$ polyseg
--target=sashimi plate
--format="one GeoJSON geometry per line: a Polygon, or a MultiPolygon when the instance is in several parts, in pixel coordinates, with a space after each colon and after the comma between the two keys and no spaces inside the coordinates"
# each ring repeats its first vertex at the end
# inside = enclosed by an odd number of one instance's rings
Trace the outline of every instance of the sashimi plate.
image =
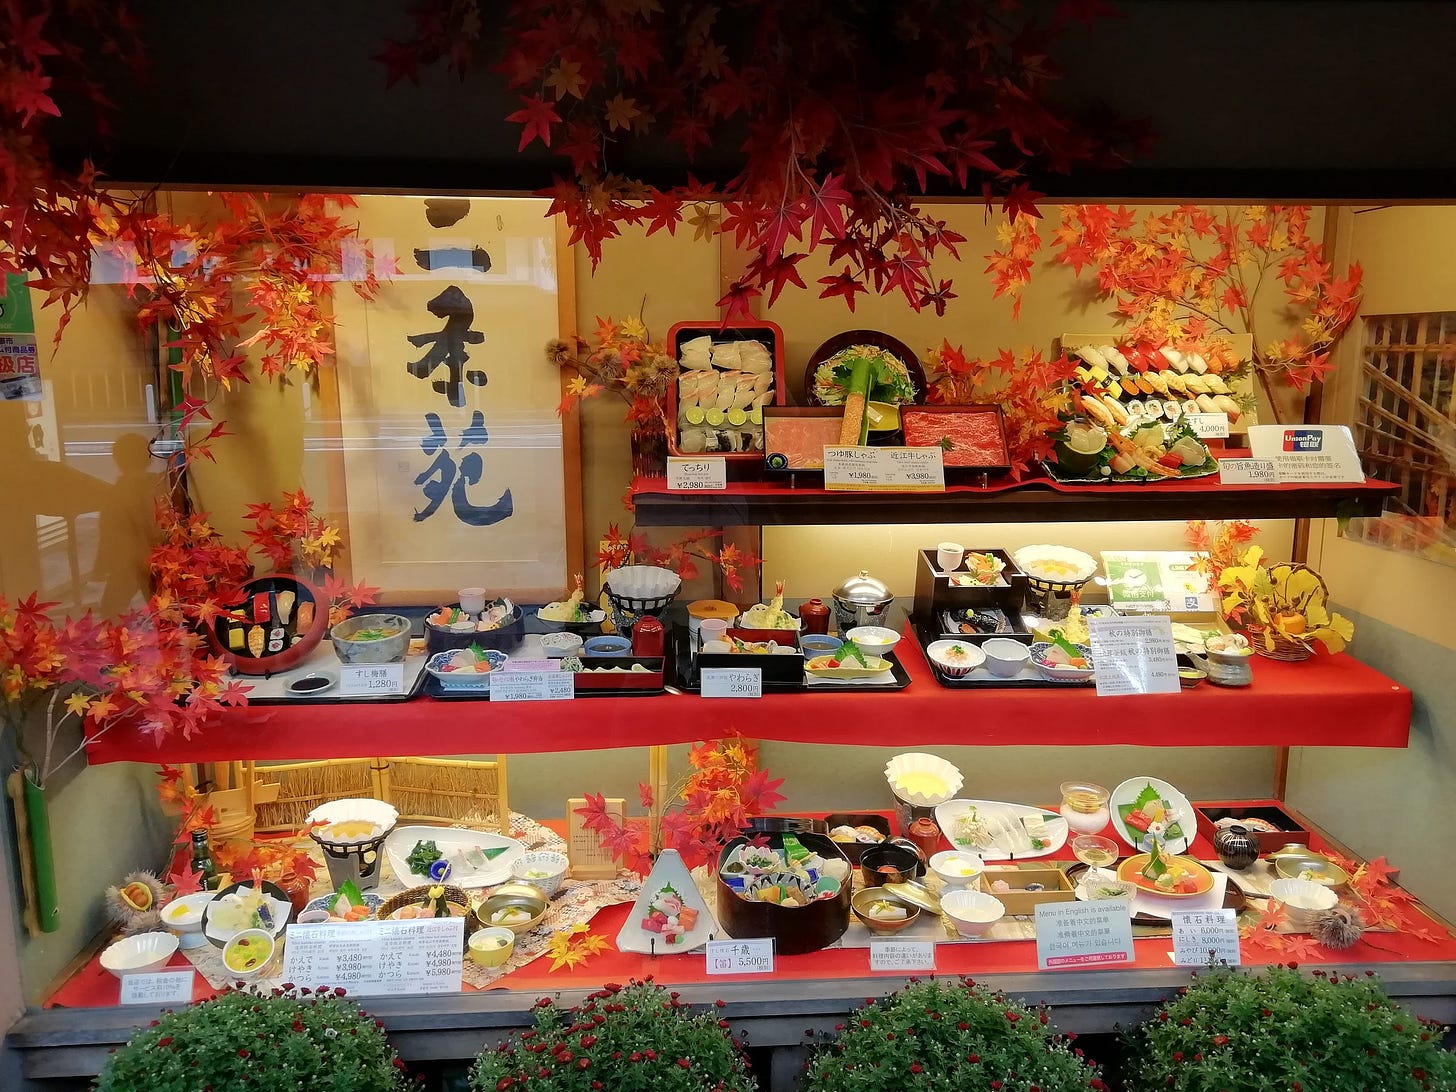
{"type": "Polygon", "coordinates": [[[1032,806],[998,801],[955,799],[936,806],[936,820],[945,836],[956,848],[977,853],[985,861],[1022,860],[1049,856],[1063,847],[1068,837],[1068,823],[1059,814],[1032,806]],[[1040,815],[1046,822],[1042,844],[1034,845],[1022,819],[1040,815]],[[984,827],[978,837],[970,823],[973,815],[984,827]]]}
{"type": "Polygon", "coordinates": [[[466,829],[418,825],[395,828],[384,842],[383,851],[397,880],[407,887],[430,882],[430,876],[411,872],[406,860],[420,841],[432,841],[452,867],[446,882],[465,889],[482,888],[502,883],[510,879],[513,864],[523,856],[525,848],[519,841],[493,833],[466,829]],[[484,861],[471,861],[476,849],[487,857],[484,861]]]}

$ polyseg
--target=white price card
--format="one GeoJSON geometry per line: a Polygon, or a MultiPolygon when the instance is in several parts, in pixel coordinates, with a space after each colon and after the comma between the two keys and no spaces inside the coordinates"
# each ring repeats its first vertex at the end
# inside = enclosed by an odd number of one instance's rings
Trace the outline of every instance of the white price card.
{"type": "Polygon", "coordinates": [[[1236,966],[1241,964],[1240,938],[1235,910],[1226,908],[1207,910],[1176,910],[1171,913],[1175,963],[1182,966],[1207,966],[1212,962],[1236,966]]]}
{"type": "Polygon", "coordinates": [[[943,492],[945,488],[943,453],[938,447],[826,447],[824,451],[825,489],[830,490],[874,490],[924,492],[943,492]]]}
{"type": "Polygon", "coordinates": [[[1135,961],[1129,906],[1127,899],[1038,904],[1035,909],[1035,934],[1039,969],[1076,968],[1111,965],[1126,965],[1135,961]]]}
{"type": "Polygon", "coordinates": [[[185,1004],[192,1000],[194,981],[194,971],[190,968],[179,970],[124,975],[121,980],[120,1003],[124,1005],[139,1004],[170,1005],[185,1004]]]}
{"type": "Polygon", "coordinates": [[[1180,686],[1170,618],[1161,615],[1137,618],[1093,618],[1088,621],[1097,692],[1099,696],[1141,695],[1159,693],[1178,693],[1180,686]]]}
{"type": "Polygon", "coordinates": [[[1184,414],[1184,420],[1196,436],[1203,439],[1227,438],[1230,434],[1228,413],[1222,412],[1184,414]]]}
{"type": "Polygon", "coordinates": [[[1263,486],[1280,484],[1281,480],[1278,464],[1272,459],[1238,458],[1219,460],[1220,483],[1224,485],[1250,485],[1263,486]]]}
{"type": "Polygon", "coordinates": [[[700,695],[706,698],[758,698],[762,696],[762,672],[760,668],[705,668],[701,670],[700,695]]]}
{"type": "Polygon", "coordinates": [[[1251,453],[1257,459],[1271,459],[1277,464],[1282,482],[1364,482],[1365,478],[1352,435],[1348,427],[1333,425],[1254,425],[1248,431],[1251,453]]]}
{"type": "Polygon", "coordinates": [[[314,989],[343,987],[353,996],[372,996],[460,992],[464,943],[464,918],[454,917],[391,921],[361,922],[347,929],[329,924],[289,926],[285,938],[283,980],[314,989]]]}
{"type": "Polygon", "coordinates": [[[502,671],[491,675],[490,698],[491,702],[571,700],[575,695],[573,673],[555,671],[528,671],[522,672],[502,671]]]}
{"type": "Polygon", "coordinates": [[[667,460],[667,488],[671,491],[724,491],[727,485],[726,462],[725,458],[687,458],[670,456],[667,460]]]}
{"type": "Polygon", "coordinates": [[[340,665],[341,694],[351,696],[399,695],[405,692],[404,663],[340,665]]]}
{"type": "Polygon", "coordinates": [[[909,972],[930,971],[935,970],[935,942],[921,940],[871,939],[869,946],[871,971],[909,972]]]}
{"type": "Polygon", "coordinates": [[[770,938],[740,939],[708,940],[706,947],[706,973],[710,975],[745,974],[773,974],[775,967],[775,956],[774,941],[771,937],[770,938]]]}

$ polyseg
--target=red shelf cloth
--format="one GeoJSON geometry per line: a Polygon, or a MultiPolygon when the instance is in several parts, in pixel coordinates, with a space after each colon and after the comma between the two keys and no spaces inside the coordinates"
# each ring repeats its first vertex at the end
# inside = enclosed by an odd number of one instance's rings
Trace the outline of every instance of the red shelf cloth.
{"type": "Polygon", "coordinates": [[[759,699],[703,699],[690,695],[578,699],[571,703],[414,700],[388,704],[349,703],[253,706],[228,712],[191,739],[169,738],[161,744],[127,727],[114,728],[87,746],[91,764],[125,761],[160,763],[356,758],[404,754],[416,756],[543,753],[695,742],[734,733],[779,742],[916,747],[957,745],[1324,746],[1406,747],[1413,699],[1410,690],[1347,655],[1320,655],[1299,664],[1256,658],[1251,688],[1223,689],[1209,685],[1165,695],[1099,698],[1091,688],[949,689],[939,686],[915,640],[907,634],[896,649],[913,682],[896,693],[830,692],[770,693],[759,699]]]}

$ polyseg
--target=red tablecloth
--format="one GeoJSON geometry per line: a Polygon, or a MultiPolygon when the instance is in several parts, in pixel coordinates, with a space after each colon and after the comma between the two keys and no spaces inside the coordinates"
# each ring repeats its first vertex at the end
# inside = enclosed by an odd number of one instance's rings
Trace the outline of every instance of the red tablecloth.
{"type": "MultiPolygon", "coordinates": [[[[614,946],[576,969],[549,972],[550,960],[540,958],[498,981],[493,988],[539,994],[573,988],[591,988],[605,982],[652,976],[665,985],[708,982],[702,953],[654,957],[616,951],[614,946]]],[[[1434,932],[1441,938],[1434,942],[1399,933],[1370,933],[1353,947],[1342,952],[1328,951],[1303,963],[1339,964],[1456,961],[1456,938],[1412,904],[1404,908],[1404,915],[1413,927],[1434,932]]],[[[979,975],[1037,970],[1035,941],[1006,941],[990,943],[936,945],[937,973],[979,975]]],[[[870,974],[868,950],[863,948],[833,948],[797,956],[779,956],[774,978],[807,980],[862,977],[870,974]]],[[[119,983],[94,958],[52,996],[47,1007],[94,1007],[118,1004],[119,983]]],[[[1165,937],[1135,939],[1136,962],[1125,970],[1168,969],[1171,941],[1165,937]]],[[[631,907],[619,904],[600,911],[592,920],[592,932],[614,941],[631,907]]],[[[1210,861],[1216,854],[1201,832],[1190,847],[1192,856],[1210,861]]],[[[199,974],[194,982],[194,1001],[213,995],[213,991],[199,974]]],[[[1273,963],[1281,960],[1254,952],[1244,945],[1245,963],[1273,963]]],[[[712,980],[752,980],[760,976],[712,976],[712,980]]],[[[168,967],[190,966],[179,952],[168,967]]],[[[1316,833],[1310,843],[1317,849],[1324,844],[1316,833]]],[[[1055,856],[1071,860],[1065,852],[1055,856]]]]}
{"type": "Polygon", "coordinates": [[[913,682],[900,693],[867,693],[844,690],[768,694],[758,700],[704,699],[689,695],[624,698],[585,698],[566,703],[415,700],[391,704],[332,703],[253,706],[230,712],[190,740],[170,738],[161,746],[125,726],[111,730],[88,746],[89,762],[198,762],[557,752],[684,743],[724,736],[737,730],[750,737],[784,742],[915,747],[955,745],[1328,746],[1405,747],[1408,741],[1412,692],[1347,655],[1320,655],[1297,665],[1257,658],[1251,688],[1223,689],[1206,684],[1188,692],[1136,697],[1098,698],[1091,688],[949,690],[939,685],[913,637],[907,636],[896,649],[913,682]]]}

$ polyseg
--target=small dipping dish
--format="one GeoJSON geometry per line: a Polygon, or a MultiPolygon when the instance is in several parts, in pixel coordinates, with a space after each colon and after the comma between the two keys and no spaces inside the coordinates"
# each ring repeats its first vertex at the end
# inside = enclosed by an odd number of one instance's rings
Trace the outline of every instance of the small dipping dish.
{"type": "Polygon", "coordinates": [[[328,692],[338,684],[337,676],[327,672],[310,672],[288,682],[284,689],[287,694],[292,697],[308,697],[328,692]]]}
{"type": "Polygon", "coordinates": [[[604,635],[587,639],[583,646],[583,654],[587,656],[627,656],[631,654],[631,642],[626,638],[616,635],[604,635]]]}

